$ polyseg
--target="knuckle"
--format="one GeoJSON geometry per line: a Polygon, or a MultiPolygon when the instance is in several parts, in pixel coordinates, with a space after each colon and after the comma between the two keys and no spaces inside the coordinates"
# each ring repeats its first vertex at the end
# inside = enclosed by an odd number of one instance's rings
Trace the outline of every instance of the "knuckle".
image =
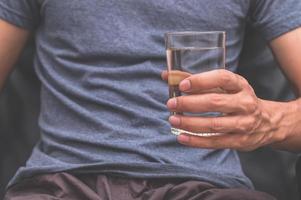
{"type": "Polygon", "coordinates": [[[254,128],[254,119],[251,117],[247,117],[249,118],[237,119],[237,128],[240,133],[248,134],[253,132],[254,128]]]}
{"type": "Polygon", "coordinates": [[[219,75],[220,78],[219,79],[221,84],[228,84],[230,81],[231,83],[231,81],[233,77],[231,76],[233,75],[228,72],[229,71],[223,70],[220,70],[218,71],[219,75]]]}
{"type": "Polygon", "coordinates": [[[222,129],[222,127],[220,121],[216,118],[212,118],[210,122],[210,129],[209,127],[210,131],[215,132],[221,131],[222,129]]]}
{"type": "Polygon", "coordinates": [[[256,122],[255,118],[251,117],[250,117],[246,119],[244,125],[244,131],[249,134],[253,132],[255,126],[255,122],[256,122]]]}
{"type": "Polygon", "coordinates": [[[181,122],[179,128],[181,128],[181,129],[189,131],[189,128],[191,128],[191,125],[188,120],[182,117],[181,118],[181,122]]]}
{"type": "Polygon", "coordinates": [[[255,92],[253,88],[249,85],[249,83],[247,83],[248,85],[245,87],[247,92],[250,94],[254,95],[255,97],[255,92]]]}
{"type": "Polygon", "coordinates": [[[243,148],[242,144],[238,141],[234,141],[236,142],[233,142],[231,149],[239,150],[243,149],[243,148]]]}
{"type": "Polygon", "coordinates": [[[213,108],[218,107],[220,107],[224,105],[225,103],[223,98],[222,95],[216,94],[212,94],[210,97],[209,101],[211,104],[213,108]]]}
{"type": "Polygon", "coordinates": [[[239,88],[246,89],[251,88],[249,82],[243,77],[237,74],[234,75],[236,75],[236,79],[238,83],[238,85],[241,87],[239,88]]]}
{"type": "Polygon", "coordinates": [[[257,109],[257,104],[255,100],[252,96],[248,96],[248,95],[244,97],[243,100],[243,111],[247,113],[252,113],[256,111],[257,109]]]}
{"type": "Polygon", "coordinates": [[[249,136],[247,134],[243,134],[240,139],[240,144],[244,147],[250,146],[249,145],[249,136]]]}
{"type": "Polygon", "coordinates": [[[286,135],[282,133],[280,134],[275,134],[274,137],[274,141],[277,142],[281,142],[285,140],[286,136],[286,135]]]}
{"type": "Polygon", "coordinates": [[[244,123],[243,123],[241,118],[236,118],[234,122],[235,125],[236,123],[236,126],[237,132],[241,133],[245,132],[244,125],[244,123]]]}
{"type": "Polygon", "coordinates": [[[245,78],[239,75],[237,75],[238,79],[239,80],[241,84],[244,88],[249,87],[250,84],[249,83],[245,78]]]}
{"type": "Polygon", "coordinates": [[[236,143],[236,149],[240,151],[246,151],[250,148],[249,141],[249,137],[247,135],[243,135],[236,143]]]}

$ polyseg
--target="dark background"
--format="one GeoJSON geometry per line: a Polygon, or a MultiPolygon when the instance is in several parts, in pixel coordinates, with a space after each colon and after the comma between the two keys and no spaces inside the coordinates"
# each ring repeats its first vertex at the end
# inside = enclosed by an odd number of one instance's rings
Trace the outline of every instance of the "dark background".
{"type": "MultiPolygon", "coordinates": [[[[40,84],[33,71],[33,49],[34,43],[30,41],[25,50],[20,60],[16,65],[16,69],[8,81],[0,97],[0,200],[4,192],[4,189],[8,181],[14,174],[19,166],[24,165],[31,152],[32,147],[38,139],[39,135],[39,130],[37,124],[39,108],[39,92],[40,84]]],[[[262,148],[255,151],[247,153],[240,153],[242,164],[245,172],[251,178],[255,185],[256,189],[264,191],[274,195],[280,200],[298,200],[297,182],[295,171],[295,164],[297,159],[297,155],[287,152],[275,151],[269,148],[262,148]]],[[[279,69],[264,41],[249,28],[246,41],[241,58],[239,73],[244,75],[255,89],[258,96],[264,99],[279,100],[288,100],[294,97],[286,80],[279,69]]]]}

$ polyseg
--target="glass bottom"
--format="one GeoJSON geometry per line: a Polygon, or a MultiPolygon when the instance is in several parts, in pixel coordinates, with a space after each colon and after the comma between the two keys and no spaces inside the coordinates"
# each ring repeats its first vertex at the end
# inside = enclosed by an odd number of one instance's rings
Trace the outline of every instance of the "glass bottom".
{"type": "Polygon", "coordinates": [[[171,128],[171,132],[175,135],[179,135],[184,133],[185,134],[196,136],[204,137],[219,136],[224,134],[222,133],[196,133],[187,131],[180,129],[175,128],[171,128]]]}

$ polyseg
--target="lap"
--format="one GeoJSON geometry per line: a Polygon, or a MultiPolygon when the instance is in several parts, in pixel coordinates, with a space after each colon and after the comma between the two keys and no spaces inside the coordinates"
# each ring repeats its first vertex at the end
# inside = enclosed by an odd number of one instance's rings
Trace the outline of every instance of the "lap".
{"type": "Polygon", "coordinates": [[[225,200],[223,199],[232,200],[272,200],[276,199],[265,193],[246,189],[226,189],[218,188],[209,183],[194,180],[172,179],[144,179],[122,178],[105,175],[86,174],[84,175],[74,175],[67,173],[57,173],[55,174],[42,175],[29,179],[27,179],[9,188],[4,199],[7,200],[77,200],[116,200],[120,199],[127,200],[190,200],[225,200]]]}

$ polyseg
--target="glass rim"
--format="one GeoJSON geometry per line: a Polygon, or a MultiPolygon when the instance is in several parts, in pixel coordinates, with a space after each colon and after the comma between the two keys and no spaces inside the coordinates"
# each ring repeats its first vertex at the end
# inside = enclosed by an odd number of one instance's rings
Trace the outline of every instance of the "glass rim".
{"type": "Polygon", "coordinates": [[[198,35],[213,34],[224,34],[225,36],[226,32],[227,31],[173,31],[169,32],[166,32],[165,34],[166,36],[173,35],[185,35],[183,36],[188,35],[186,36],[193,35],[198,35]]]}

